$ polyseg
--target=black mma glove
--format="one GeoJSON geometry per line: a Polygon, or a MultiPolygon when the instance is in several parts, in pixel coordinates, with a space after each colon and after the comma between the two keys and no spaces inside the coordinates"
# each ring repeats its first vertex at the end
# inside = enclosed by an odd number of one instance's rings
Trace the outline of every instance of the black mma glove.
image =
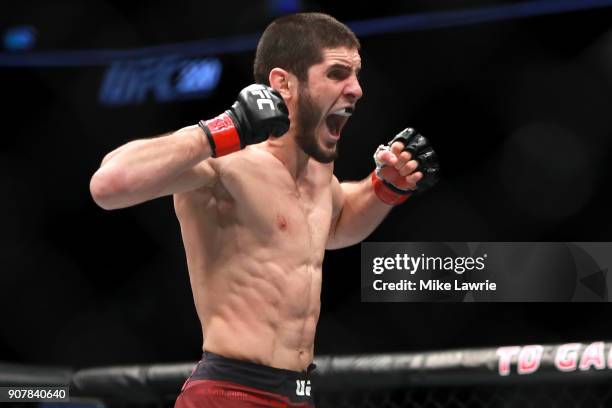
{"type": "Polygon", "coordinates": [[[375,192],[379,199],[385,203],[390,205],[394,205],[402,203],[414,193],[424,191],[430,188],[438,181],[439,175],[439,165],[437,155],[431,147],[428,140],[411,128],[407,128],[394,137],[387,145],[380,145],[376,151],[374,157],[376,168],[371,177],[375,192]],[[389,151],[394,142],[401,142],[404,146],[402,151],[409,151],[412,157],[411,160],[417,160],[418,166],[413,173],[419,171],[424,175],[414,189],[403,189],[398,186],[400,180],[405,177],[396,172],[389,178],[383,178],[381,171],[385,164],[378,159],[379,153],[384,150],[389,151]]]}
{"type": "Polygon", "coordinates": [[[207,137],[213,153],[212,157],[218,157],[235,152],[251,144],[262,142],[271,134],[278,137],[287,132],[289,128],[288,110],[281,96],[271,88],[265,85],[253,84],[241,90],[236,101],[229,110],[210,120],[201,120],[198,125],[203,129],[207,137]]]}

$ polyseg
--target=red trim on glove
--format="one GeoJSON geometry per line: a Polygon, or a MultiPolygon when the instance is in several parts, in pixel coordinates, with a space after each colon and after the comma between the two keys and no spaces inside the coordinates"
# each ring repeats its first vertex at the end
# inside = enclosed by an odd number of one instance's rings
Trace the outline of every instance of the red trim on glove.
{"type": "Polygon", "coordinates": [[[220,157],[237,151],[241,149],[241,147],[239,135],[235,125],[230,117],[227,113],[224,113],[210,120],[204,122],[210,131],[212,138],[214,141],[214,157],[220,157]]]}
{"type": "Polygon", "coordinates": [[[399,194],[388,188],[378,176],[374,170],[372,173],[371,179],[374,189],[376,195],[380,200],[386,204],[391,205],[397,205],[402,203],[408,199],[411,194],[399,194]]]}

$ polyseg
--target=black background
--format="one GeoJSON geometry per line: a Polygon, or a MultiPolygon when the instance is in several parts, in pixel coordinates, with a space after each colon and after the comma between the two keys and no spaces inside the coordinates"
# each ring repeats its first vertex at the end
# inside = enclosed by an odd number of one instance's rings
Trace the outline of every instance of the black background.
{"type": "MultiPolygon", "coordinates": [[[[405,127],[412,126],[431,139],[442,160],[443,178],[435,190],[394,210],[368,241],[612,241],[609,189],[612,119],[612,8],[600,9],[437,29],[373,35],[361,38],[363,69],[361,79],[364,95],[340,142],[336,173],[340,180],[362,179],[372,170],[372,151],[405,127]]],[[[219,87],[209,98],[170,103],[147,102],[138,106],[106,107],[98,103],[98,91],[107,66],[27,68],[0,66],[3,130],[0,139],[0,361],[81,367],[113,364],[194,361],[199,357],[202,339],[191,295],[178,226],[169,197],[110,213],[97,207],[89,197],[88,182],[105,153],[130,140],[161,134],[218,114],[232,103],[238,91],[251,82],[252,51],[218,56],[225,66],[219,87]]],[[[612,335],[607,316],[612,310],[607,303],[568,304],[382,304],[360,303],[359,245],[326,253],[321,315],[316,346],[317,354],[426,350],[474,346],[609,339],[612,335]]],[[[92,2],[24,2],[2,7],[0,30],[19,24],[32,24],[38,30],[37,50],[129,48],[261,32],[274,17],[263,2],[92,2]]],[[[366,2],[302,2],[303,10],[328,12],[344,22],[373,17],[494,6],[510,1],[400,1],[389,4],[366,2]]]]}

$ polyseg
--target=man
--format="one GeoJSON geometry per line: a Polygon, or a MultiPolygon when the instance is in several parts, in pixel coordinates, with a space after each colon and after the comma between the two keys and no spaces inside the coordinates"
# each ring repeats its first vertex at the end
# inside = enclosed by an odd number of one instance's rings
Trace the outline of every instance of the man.
{"type": "Polygon", "coordinates": [[[244,89],[231,109],[215,118],[158,138],[132,141],[108,154],[90,183],[94,200],[105,209],[122,208],[173,193],[175,210],[181,226],[193,295],[204,334],[204,356],[178,397],[176,407],[313,406],[308,375],[312,366],[315,331],[320,311],[321,273],[324,251],[359,243],[380,223],[394,205],[404,201],[414,190],[432,184],[438,171],[436,157],[426,140],[410,128],[399,134],[389,146],[380,146],[375,157],[377,171],[361,182],[340,184],[332,172],[341,131],[363,93],[357,77],[361,66],[358,40],[347,27],[325,14],[305,13],[282,17],[268,26],[259,42],[254,67],[256,84],[244,89]]]}

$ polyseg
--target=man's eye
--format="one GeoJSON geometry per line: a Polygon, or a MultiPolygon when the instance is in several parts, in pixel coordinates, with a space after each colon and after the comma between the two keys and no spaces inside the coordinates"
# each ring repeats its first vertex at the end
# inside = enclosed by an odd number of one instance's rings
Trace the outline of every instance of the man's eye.
{"type": "Polygon", "coordinates": [[[347,76],[345,72],[341,71],[331,71],[328,75],[329,78],[334,79],[343,79],[347,76]]]}

